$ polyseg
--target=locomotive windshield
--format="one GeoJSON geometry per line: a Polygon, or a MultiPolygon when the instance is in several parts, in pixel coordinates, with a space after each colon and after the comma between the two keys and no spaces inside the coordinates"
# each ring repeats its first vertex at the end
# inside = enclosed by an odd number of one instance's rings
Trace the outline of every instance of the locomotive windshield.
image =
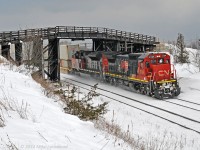
{"type": "Polygon", "coordinates": [[[170,62],[167,58],[166,60],[163,58],[159,58],[157,59],[152,59],[150,60],[151,64],[169,64],[170,62]]]}
{"type": "Polygon", "coordinates": [[[158,63],[162,64],[163,62],[163,58],[159,58],[161,59],[158,59],[158,63]]]}
{"type": "Polygon", "coordinates": [[[151,53],[153,54],[149,54],[148,57],[150,60],[150,64],[155,65],[166,64],[170,64],[170,59],[169,55],[161,53],[151,53]]]}
{"type": "Polygon", "coordinates": [[[156,64],[156,59],[152,59],[151,62],[151,64],[156,64]]]}

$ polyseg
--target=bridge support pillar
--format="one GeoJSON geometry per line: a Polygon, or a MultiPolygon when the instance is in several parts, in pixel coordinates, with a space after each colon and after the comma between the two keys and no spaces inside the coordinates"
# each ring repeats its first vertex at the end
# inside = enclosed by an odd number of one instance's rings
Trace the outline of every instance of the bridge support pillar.
{"type": "Polygon", "coordinates": [[[59,39],[55,38],[56,39],[49,39],[49,43],[48,56],[48,70],[47,75],[48,75],[50,80],[55,81],[61,80],[60,79],[60,70],[59,55],[59,39]]]}
{"type": "Polygon", "coordinates": [[[1,55],[7,59],[11,58],[10,57],[10,45],[6,44],[2,44],[1,49],[1,55]]]}
{"type": "Polygon", "coordinates": [[[22,43],[18,42],[19,43],[15,43],[15,60],[18,65],[21,65],[22,61],[22,43]]]}
{"type": "Polygon", "coordinates": [[[105,47],[104,48],[104,44],[102,40],[94,40],[93,38],[93,51],[103,51],[105,47]]]}
{"type": "Polygon", "coordinates": [[[125,50],[127,53],[127,42],[126,40],[124,44],[125,46],[125,50]]]}
{"type": "Polygon", "coordinates": [[[121,51],[120,42],[118,40],[115,44],[116,48],[116,51],[121,51]]]}
{"type": "Polygon", "coordinates": [[[142,48],[144,53],[145,53],[145,47],[144,44],[142,48]]]}
{"type": "Polygon", "coordinates": [[[33,48],[32,57],[34,60],[34,65],[38,67],[40,72],[41,70],[42,72],[42,63],[43,49],[43,40],[40,38],[35,38],[33,42],[33,48]]]}

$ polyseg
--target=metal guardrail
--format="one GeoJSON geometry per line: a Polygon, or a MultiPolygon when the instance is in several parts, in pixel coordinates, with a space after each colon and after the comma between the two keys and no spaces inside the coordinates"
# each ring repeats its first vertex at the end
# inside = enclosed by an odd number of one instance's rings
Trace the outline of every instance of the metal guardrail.
{"type": "Polygon", "coordinates": [[[117,40],[122,41],[133,42],[137,43],[137,42],[145,44],[149,44],[147,43],[153,44],[156,42],[156,38],[153,36],[151,36],[140,34],[128,32],[112,29],[107,28],[91,27],[85,27],[67,26],[58,26],[54,27],[33,29],[30,29],[14,31],[1,32],[0,35],[0,43],[7,42],[13,42],[21,40],[23,41],[34,36],[39,36],[44,39],[57,38],[58,34],[63,36],[59,38],[71,38],[69,33],[75,33],[75,37],[76,35],[77,34],[82,34],[83,39],[84,38],[100,38],[117,40]],[[100,37],[97,36],[100,35],[104,35],[100,37]],[[65,34],[62,33],[67,33],[65,34]],[[92,36],[89,35],[94,35],[92,36]]]}

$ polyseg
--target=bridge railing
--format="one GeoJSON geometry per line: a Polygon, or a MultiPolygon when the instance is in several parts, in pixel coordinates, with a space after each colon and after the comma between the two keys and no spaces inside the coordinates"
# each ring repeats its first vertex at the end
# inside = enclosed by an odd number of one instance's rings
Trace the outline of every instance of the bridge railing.
{"type": "Polygon", "coordinates": [[[135,41],[138,42],[138,41],[143,42],[150,42],[154,43],[156,41],[156,37],[141,34],[128,32],[113,29],[98,27],[86,27],[66,26],[57,26],[55,27],[42,28],[34,29],[30,29],[15,31],[9,31],[0,33],[0,42],[4,41],[8,41],[23,40],[30,37],[35,36],[41,36],[41,38],[47,39],[53,37],[57,37],[55,36],[59,33],[80,33],[85,34],[83,33],[96,34],[100,34],[104,35],[102,37],[109,39],[109,38],[119,40],[135,41]]]}
{"type": "Polygon", "coordinates": [[[111,36],[109,37],[123,38],[131,40],[131,39],[136,40],[146,41],[155,42],[155,37],[141,34],[134,33],[122,31],[113,29],[97,27],[84,27],[68,26],[58,26],[55,28],[57,28],[56,32],[59,33],[66,32],[83,33],[99,33],[104,34],[108,37],[111,36]]]}

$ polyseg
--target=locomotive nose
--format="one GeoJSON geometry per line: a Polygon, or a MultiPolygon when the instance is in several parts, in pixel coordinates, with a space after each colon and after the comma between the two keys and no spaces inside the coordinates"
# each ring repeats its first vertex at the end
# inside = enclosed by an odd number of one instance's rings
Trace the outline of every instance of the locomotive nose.
{"type": "Polygon", "coordinates": [[[152,67],[153,69],[153,73],[154,77],[152,77],[156,80],[154,81],[170,80],[170,76],[171,72],[170,65],[166,64],[161,64],[163,65],[157,65],[152,67]]]}

